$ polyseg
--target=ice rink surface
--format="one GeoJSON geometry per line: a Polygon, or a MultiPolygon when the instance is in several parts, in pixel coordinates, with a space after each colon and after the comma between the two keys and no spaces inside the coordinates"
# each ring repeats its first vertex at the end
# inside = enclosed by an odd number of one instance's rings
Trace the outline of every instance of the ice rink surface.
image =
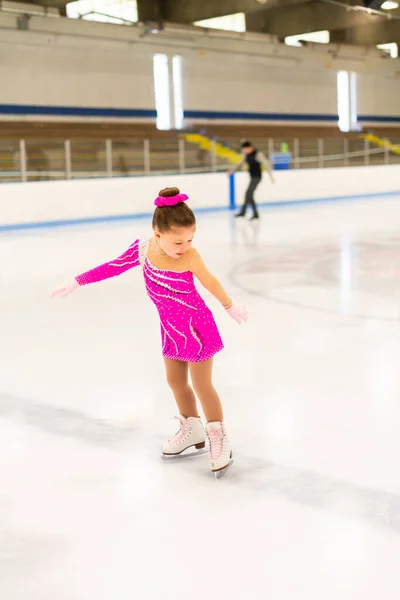
{"type": "Polygon", "coordinates": [[[208,454],[168,461],[160,459],[160,445],[176,429],[174,402],[164,380],[157,312],[146,295],[139,268],[117,278],[81,289],[65,300],[49,299],[50,290],[65,279],[121,254],[136,238],[151,235],[150,224],[146,220],[1,234],[0,249],[0,597],[4,600],[226,600],[399,600],[400,586],[400,197],[264,210],[260,223],[238,222],[226,213],[199,215],[196,247],[234,298],[249,305],[249,324],[240,327],[227,317],[214,299],[209,298],[226,346],[216,359],[215,382],[224,402],[226,423],[234,449],[235,463],[223,479],[216,481],[208,471],[208,454]]]}

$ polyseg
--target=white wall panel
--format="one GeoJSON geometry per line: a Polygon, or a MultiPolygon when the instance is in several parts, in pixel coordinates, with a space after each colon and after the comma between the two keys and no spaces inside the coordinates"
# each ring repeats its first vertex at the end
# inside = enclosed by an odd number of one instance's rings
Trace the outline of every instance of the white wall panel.
{"type": "Polygon", "coordinates": [[[50,48],[42,45],[19,45],[0,44],[0,75],[3,83],[0,87],[0,104],[10,104],[71,106],[154,109],[154,100],[152,66],[152,55],[138,53],[134,47],[123,52],[100,51],[96,48],[54,46],[50,48]]]}
{"type": "Polygon", "coordinates": [[[225,60],[208,57],[184,57],[184,88],[185,110],[204,110],[273,113],[337,114],[336,97],[336,72],[327,70],[312,70],[305,67],[299,69],[282,61],[282,66],[268,66],[268,63],[262,64],[251,57],[238,62],[226,55],[225,60]]]}
{"type": "Polygon", "coordinates": [[[358,111],[360,115],[385,116],[396,116],[400,117],[400,78],[394,78],[374,76],[358,75],[358,111]]]}

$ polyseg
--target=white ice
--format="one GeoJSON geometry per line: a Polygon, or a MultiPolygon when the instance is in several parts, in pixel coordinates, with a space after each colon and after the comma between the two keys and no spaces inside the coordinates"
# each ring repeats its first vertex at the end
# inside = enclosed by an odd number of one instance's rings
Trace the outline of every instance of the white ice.
{"type": "Polygon", "coordinates": [[[164,379],[157,314],[145,294],[139,268],[105,283],[86,287],[65,300],[49,299],[51,289],[68,277],[120,254],[136,238],[149,234],[149,222],[140,221],[2,234],[0,250],[0,592],[1,600],[224,600],[398,600],[400,593],[400,198],[369,200],[265,210],[259,225],[235,220],[226,213],[200,215],[196,242],[207,263],[237,301],[248,304],[250,318],[246,327],[234,324],[213,299],[209,299],[227,348],[216,358],[215,382],[224,402],[226,423],[233,444],[235,463],[223,479],[216,481],[208,471],[208,454],[164,462],[160,457],[160,445],[175,429],[175,406],[164,379]]]}

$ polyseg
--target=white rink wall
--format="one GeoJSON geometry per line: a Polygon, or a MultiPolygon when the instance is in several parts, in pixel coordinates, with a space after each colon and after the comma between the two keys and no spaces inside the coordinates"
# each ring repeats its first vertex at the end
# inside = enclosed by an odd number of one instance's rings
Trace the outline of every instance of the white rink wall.
{"type": "MultiPolygon", "coordinates": [[[[268,176],[264,175],[263,180],[256,192],[256,197],[259,202],[279,202],[292,201],[296,202],[310,200],[339,198],[345,196],[361,196],[376,195],[393,192],[400,192],[400,165],[362,167],[324,168],[283,171],[274,172],[276,185],[271,186],[268,176]]],[[[248,176],[245,172],[236,177],[236,201],[240,202],[248,184],[248,176]]]]}
{"type": "Polygon", "coordinates": [[[228,203],[229,183],[227,175],[219,174],[197,174],[193,175],[174,175],[86,180],[48,182],[14,183],[0,185],[1,200],[0,205],[0,227],[7,225],[32,223],[124,217],[150,213],[154,210],[153,201],[160,189],[169,186],[177,186],[190,196],[191,206],[195,208],[227,207],[228,203]]]}
{"type": "MultiPolygon", "coordinates": [[[[190,196],[190,205],[195,209],[223,209],[229,207],[229,178],[223,174],[170,175],[128,178],[1,184],[0,189],[0,230],[9,230],[41,225],[87,221],[100,219],[127,218],[152,213],[154,200],[160,188],[175,185],[190,196]]],[[[276,184],[272,186],[266,174],[256,193],[256,199],[261,203],[299,202],[310,200],[319,200],[400,192],[400,165],[387,166],[361,167],[275,171],[276,184]]],[[[248,181],[248,173],[240,173],[235,176],[236,202],[241,203],[248,181]]]]}

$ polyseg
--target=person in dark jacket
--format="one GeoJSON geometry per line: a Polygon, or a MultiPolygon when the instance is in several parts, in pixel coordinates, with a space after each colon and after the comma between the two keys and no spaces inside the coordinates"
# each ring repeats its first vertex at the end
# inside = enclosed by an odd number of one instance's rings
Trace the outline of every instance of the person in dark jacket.
{"type": "Polygon", "coordinates": [[[250,219],[258,219],[259,215],[254,198],[254,193],[261,181],[262,177],[262,166],[267,170],[272,184],[274,181],[271,163],[263,153],[254,148],[253,144],[249,141],[244,141],[241,145],[243,157],[242,160],[229,174],[236,172],[247,163],[250,176],[250,183],[245,195],[245,200],[243,205],[236,217],[244,217],[248,206],[253,209],[253,215],[250,219]]]}

